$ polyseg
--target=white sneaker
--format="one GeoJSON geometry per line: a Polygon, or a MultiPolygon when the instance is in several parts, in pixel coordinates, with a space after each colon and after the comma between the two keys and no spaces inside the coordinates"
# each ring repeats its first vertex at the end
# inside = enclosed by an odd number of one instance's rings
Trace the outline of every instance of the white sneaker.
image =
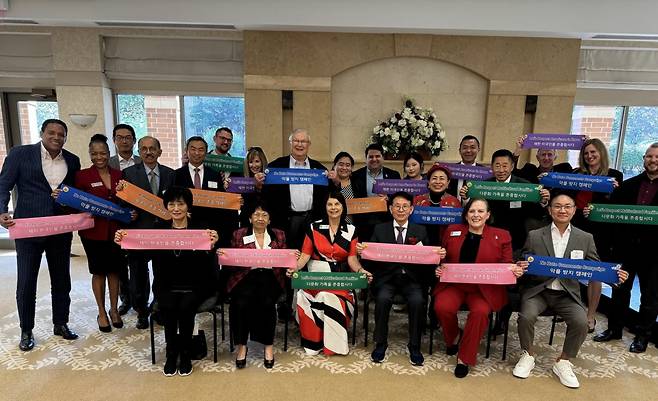
{"type": "Polygon", "coordinates": [[[321,350],[314,350],[306,348],[304,348],[306,355],[315,356],[320,354],[321,350]]]}
{"type": "Polygon", "coordinates": [[[520,358],[512,372],[514,376],[523,379],[528,378],[532,370],[535,366],[535,358],[528,353],[528,352],[524,350],[520,358]]]}
{"type": "Polygon", "coordinates": [[[562,359],[553,365],[552,370],[558,377],[563,385],[570,388],[579,388],[579,382],[572,369],[573,365],[570,361],[562,359]]]}

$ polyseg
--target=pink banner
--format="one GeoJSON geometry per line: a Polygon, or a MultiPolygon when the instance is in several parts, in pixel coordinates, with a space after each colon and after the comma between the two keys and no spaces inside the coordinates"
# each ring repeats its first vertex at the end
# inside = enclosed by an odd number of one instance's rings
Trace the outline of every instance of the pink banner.
{"type": "Polygon", "coordinates": [[[15,225],[9,228],[9,233],[10,239],[17,239],[48,236],[92,228],[94,227],[94,219],[90,214],[86,213],[75,214],[30,218],[14,219],[15,225]]]}
{"type": "Polygon", "coordinates": [[[297,259],[295,254],[295,250],[289,249],[255,249],[233,248],[226,248],[218,250],[218,255],[221,251],[223,254],[218,256],[220,265],[243,267],[257,267],[294,268],[297,264],[297,259]]]}
{"type": "Polygon", "coordinates": [[[173,249],[174,250],[211,250],[210,238],[205,230],[169,229],[147,229],[143,230],[137,229],[130,230],[125,230],[126,236],[122,239],[121,244],[122,249],[151,250],[173,249]]]}
{"type": "Polygon", "coordinates": [[[516,283],[516,278],[511,270],[512,263],[485,263],[463,264],[455,264],[445,263],[445,269],[440,279],[441,282],[482,284],[508,285],[516,283]]]}
{"type": "Polygon", "coordinates": [[[364,242],[365,247],[360,256],[365,259],[382,262],[407,263],[410,264],[427,264],[438,265],[440,258],[437,252],[437,247],[413,245],[406,245],[382,243],[364,242]]]}

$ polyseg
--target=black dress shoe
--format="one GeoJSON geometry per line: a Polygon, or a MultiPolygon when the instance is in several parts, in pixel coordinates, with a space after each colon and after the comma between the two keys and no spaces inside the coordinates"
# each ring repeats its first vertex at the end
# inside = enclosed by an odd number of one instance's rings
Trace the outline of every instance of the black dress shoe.
{"type": "Polygon", "coordinates": [[[594,342],[607,342],[613,340],[618,340],[622,338],[622,333],[620,332],[614,331],[610,329],[607,329],[592,338],[594,342]]]}
{"type": "Polygon", "coordinates": [[[458,353],[459,347],[463,334],[463,330],[461,328],[460,331],[457,343],[446,347],[446,354],[450,356],[456,355],[458,353]]]}
{"type": "Polygon", "coordinates": [[[235,365],[237,369],[242,369],[246,367],[246,359],[248,351],[248,348],[246,348],[245,351],[245,355],[243,359],[237,359],[237,356],[235,360],[235,365]]]}
{"type": "Polygon", "coordinates": [[[636,336],[633,341],[629,349],[630,352],[635,353],[643,353],[646,351],[648,344],[648,339],[645,338],[640,336],[636,336]]]}
{"type": "Polygon", "coordinates": [[[264,358],[264,367],[267,369],[272,369],[275,363],[275,358],[269,359],[264,358]]]}
{"type": "Polygon", "coordinates": [[[78,338],[78,334],[77,334],[68,327],[66,323],[62,325],[54,325],[53,330],[54,335],[60,336],[65,339],[68,340],[74,340],[78,338]]]}
{"type": "Polygon", "coordinates": [[[34,338],[32,332],[33,331],[23,331],[21,334],[21,339],[19,343],[19,346],[20,350],[24,351],[28,351],[33,349],[35,345],[34,338]]]}
{"type": "Polygon", "coordinates": [[[112,313],[112,311],[110,311],[110,317],[112,326],[116,328],[121,328],[124,326],[124,322],[121,318],[121,313],[119,312],[112,313]]]}
{"type": "Polygon", "coordinates": [[[469,366],[464,364],[458,363],[455,368],[454,373],[455,377],[459,378],[463,378],[467,376],[469,372],[469,366]]]}
{"type": "Polygon", "coordinates": [[[108,333],[112,331],[112,327],[111,325],[101,326],[100,321],[100,316],[97,316],[97,320],[99,331],[106,333],[108,333]]]}
{"type": "Polygon", "coordinates": [[[141,330],[150,328],[149,327],[149,321],[147,316],[138,316],[136,326],[136,328],[141,330]]]}
{"type": "Polygon", "coordinates": [[[128,313],[131,308],[131,306],[130,304],[122,303],[118,308],[119,315],[123,316],[124,315],[128,313]]]}

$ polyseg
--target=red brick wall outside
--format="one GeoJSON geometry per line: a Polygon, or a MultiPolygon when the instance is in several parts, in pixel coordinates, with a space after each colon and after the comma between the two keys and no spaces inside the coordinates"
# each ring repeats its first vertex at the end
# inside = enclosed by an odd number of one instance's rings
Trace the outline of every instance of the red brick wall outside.
{"type": "Polygon", "coordinates": [[[592,117],[594,118],[583,118],[580,120],[581,134],[586,135],[591,138],[597,138],[599,139],[608,146],[610,146],[614,121],[614,117],[606,118],[592,117]]]}
{"type": "Polygon", "coordinates": [[[181,166],[181,158],[180,137],[178,117],[178,110],[174,108],[149,107],[145,109],[147,124],[147,131],[148,135],[155,137],[160,141],[162,149],[162,154],[159,160],[160,163],[171,168],[177,168],[181,166]]]}
{"type": "MultiPolygon", "coordinates": [[[[21,144],[31,144],[33,143],[32,139],[28,107],[29,107],[27,102],[19,102],[18,106],[19,116],[21,135],[21,144]]],[[[38,132],[34,135],[38,136],[38,132]]],[[[38,126],[36,129],[38,131],[38,126]]]]}

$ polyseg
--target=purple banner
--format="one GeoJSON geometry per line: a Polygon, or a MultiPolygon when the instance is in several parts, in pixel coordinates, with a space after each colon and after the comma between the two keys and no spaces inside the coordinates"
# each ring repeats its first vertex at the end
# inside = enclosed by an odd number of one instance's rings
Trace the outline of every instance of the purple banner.
{"type": "Polygon", "coordinates": [[[580,150],[585,138],[583,135],[560,134],[527,134],[527,136],[523,143],[523,149],[529,149],[533,148],[537,149],[558,150],[580,150]]]}
{"type": "Polygon", "coordinates": [[[393,194],[400,191],[408,193],[412,195],[420,195],[428,192],[427,180],[414,180],[392,179],[376,179],[373,188],[373,192],[379,194],[393,194]]]}
{"type": "Polygon", "coordinates": [[[226,190],[227,192],[238,193],[251,193],[255,192],[255,182],[254,178],[250,177],[229,177],[229,184],[226,190]]]}
{"type": "Polygon", "coordinates": [[[451,174],[451,179],[472,180],[482,181],[492,177],[493,176],[492,172],[490,168],[485,166],[480,166],[464,165],[457,163],[438,163],[442,166],[448,168],[451,174]]]}

